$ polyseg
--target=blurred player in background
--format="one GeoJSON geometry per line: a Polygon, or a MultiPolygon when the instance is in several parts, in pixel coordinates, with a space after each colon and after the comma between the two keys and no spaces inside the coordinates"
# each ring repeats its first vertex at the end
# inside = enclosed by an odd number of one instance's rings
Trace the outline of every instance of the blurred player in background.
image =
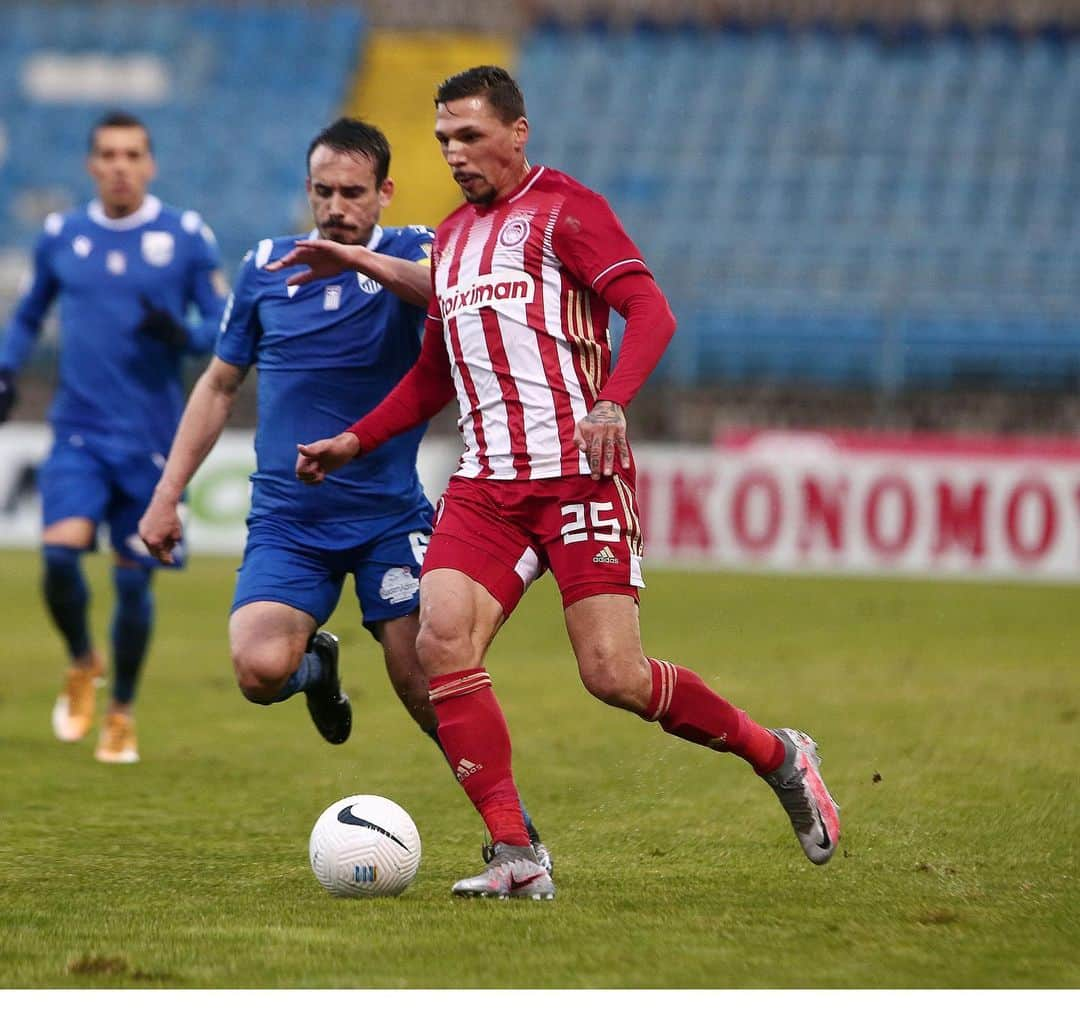
{"type": "MultiPolygon", "coordinates": [[[[393,196],[389,144],[377,127],[344,117],[323,130],[309,145],[307,193],[318,236],[349,246],[354,266],[321,285],[305,285],[266,270],[298,240],[296,236],[263,239],[244,259],[222,325],[215,356],[193,390],[160,482],[140,526],[141,536],[158,559],[168,562],[183,534],[177,507],[183,491],[220,436],[250,366],[258,367],[256,462],[247,542],[229,622],[232,659],[240,689],[249,700],[263,704],[279,703],[302,691],[315,726],[329,743],[343,743],[351,733],[351,705],[340,684],[337,637],[319,629],[335,610],[346,578],[352,575],[365,626],[381,644],[392,686],[418,725],[438,743],[437,719],[416,654],[420,568],[430,535],[432,510],[421,486],[415,463],[425,424],[416,425],[335,476],[322,492],[296,482],[295,447],[301,436],[344,426],[379,403],[407,372],[419,353],[423,314],[431,295],[429,258],[433,234],[425,227],[382,227],[378,218],[393,196]]],[[[540,856],[550,865],[547,852],[527,814],[519,813],[540,856]]]]}
{"type": "Polygon", "coordinates": [[[15,381],[53,301],[59,297],[60,337],[59,385],[49,414],[55,441],[38,477],[43,507],[44,597],[70,657],[67,680],[53,710],[53,730],[60,741],[82,740],[94,723],[96,686],[106,670],[105,660],[95,647],[88,626],[89,592],[80,561],[82,553],[95,547],[98,525],[107,523],[115,556],[114,579],[116,602],[111,625],[113,693],[94,756],[103,762],[136,762],[138,753],[132,708],[153,625],[152,574],[158,564],[138,541],[137,524],[159,478],[183,407],[182,360],[211,350],[227,292],[213,235],[197,213],[170,208],[146,190],[156,174],[149,131],[136,117],[115,112],[100,119],[91,131],[87,166],[99,196],[83,209],[48,216],[34,252],[32,284],[19,303],[0,345],[0,421],[6,418],[16,398],[15,381]],[[202,324],[191,328],[184,322],[190,305],[198,308],[202,324]]]}
{"type": "MultiPolygon", "coordinates": [[[[444,747],[466,792],[487,824],[496,848],[485,872],[454,884],[455,895],[551,899],[555,886],[535,855],[517,808],[508,729],[483,662],[488,646],[533,579],[550,567],[562,593],[566,625],[585,688],[601,700],[657,723],[669,734],[746,759],[777,793],[808,859],[819,865],[831,859],[839,834],[838,811],[820,777],[815,743],[799,730],[764,728],[711,690],[696,672],[643,654],[638,614],[642,545],[624,410],[657,363],[674,331],[675,319],[640,254],[603,198],[557,170],[530,165],[524,153],[529,130],[519,86],[502,68],[477,67],[447,79],[436,97],[436,139],[466,202],[440,225],[432,252],[434,292],[418,363],[380,406],[338,436],[299,447],[297,475],[308,483],[321,483],[328,472],[365,460],[390,439],[435,414],[457,394],[465,452],[440,504],[422,572],[419,658],[426,673],[444,747]],[[610,370],[609,307],[627,320],[617,369],[610,370]]],[[[348,250],[316,243],[323,256],[348,262],[348,250]]],[[[310,263],[311,251],[303,249],[285,259],[310,263]]]]}

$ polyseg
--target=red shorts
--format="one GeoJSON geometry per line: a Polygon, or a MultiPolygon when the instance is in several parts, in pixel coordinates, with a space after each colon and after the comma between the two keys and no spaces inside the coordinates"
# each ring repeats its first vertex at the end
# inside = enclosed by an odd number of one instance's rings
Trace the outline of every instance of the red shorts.
{"type": "Polygon", "coordinates": [[[485,587],[499,601],[508,618],[530,583],[549,568],[561,591],[564,608],[590,595],[613,593],[639,598],[637,589],[644,586],[641,573],[642,539],[632,473],[593,480],[588,475],[536,480],[496,480],[453,477],[436,508],[434,531],[425,555],[422,574],[444,567],[460,571],[485,587]]]}

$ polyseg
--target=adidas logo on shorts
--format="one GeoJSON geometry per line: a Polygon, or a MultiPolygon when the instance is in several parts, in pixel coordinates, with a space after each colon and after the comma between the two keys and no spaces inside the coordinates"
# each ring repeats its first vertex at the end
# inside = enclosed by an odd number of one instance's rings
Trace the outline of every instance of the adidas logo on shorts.
{"type": "Polygon", "coordinates": [[[456,767],[455,774],[459,782],[463,782],[468,777],[478,772],[483,768],[480,764],[474,763],[466,758],[462,758],[456,767]]]}
{"type": "Polygon", "coordinates": [[[608,547],[604,547],[601,551],[596,554],[593,559],[593,563],[602,564],[619,564],[618,559],[608,547]]]}

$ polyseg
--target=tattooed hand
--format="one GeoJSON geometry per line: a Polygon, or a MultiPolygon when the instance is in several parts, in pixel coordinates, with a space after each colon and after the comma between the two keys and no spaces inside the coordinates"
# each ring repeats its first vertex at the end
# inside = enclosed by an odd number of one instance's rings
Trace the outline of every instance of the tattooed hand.
{"type": "Polygon", "coordinates": [[[574,441],[576,446],[586,454],[593,480],[598,480],[602,476],[612,476],[614,469],[615,454],[617,449],[621,466],[625,469],[630,468],[630,455],[626,437],[626,422],[623,410],[617,403],[604,400],[596,403],[591,411],[575,424],[574,441]]]}

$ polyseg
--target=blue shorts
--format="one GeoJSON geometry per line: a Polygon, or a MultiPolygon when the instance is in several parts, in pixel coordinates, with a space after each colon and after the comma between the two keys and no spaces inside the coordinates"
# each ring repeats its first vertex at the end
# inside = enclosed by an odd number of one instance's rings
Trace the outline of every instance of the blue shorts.
{"type": "Polygon", "coordinates": [[[184,561],[183,544],[173,550],[175,565],[163,566],[148,553],[138,534],[138,524],[150,501],[165,464],[165,456],[159,453],[137,452],[110,447],[102,441],[75,433],[57,433],[50,454],[38,470],[38,485],[41,497],[44,527],[69,518],[88,518],[98,527],[103,521],[109,526],[111,545],[119,555],[148,567],[180,567],[184,561]]]}
{"type": "Polygon", "coordinates": [[[388,521],[386,527],[373,533],[369,542],[344,549],[322,549],[305,540],[304,528],[275,518],[250,519],[248,537],[238,575],[232,611],[251,602],[280,602],[309,613],[321,627],[335,610],[346,578],[351,573],[365,628],[373,631],[374,624],[408,615],[419,607],[419,574],[430,535],[432,519],[430,505],[388,521]]]}

